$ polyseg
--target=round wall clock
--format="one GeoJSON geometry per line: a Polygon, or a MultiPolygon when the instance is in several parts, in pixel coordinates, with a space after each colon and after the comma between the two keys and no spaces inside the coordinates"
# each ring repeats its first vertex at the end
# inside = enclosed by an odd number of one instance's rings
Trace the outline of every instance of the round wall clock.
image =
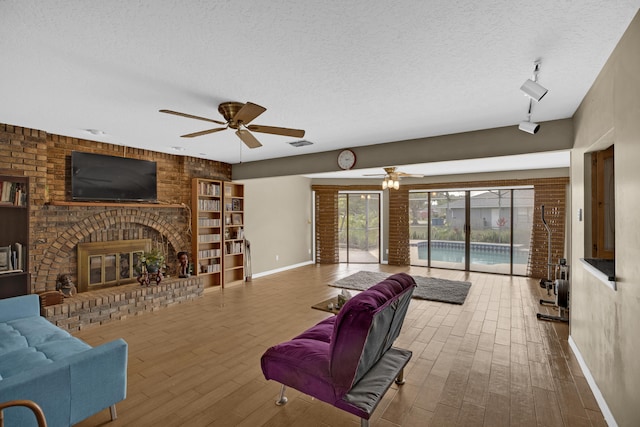
{"type": "Polygon", "coordinates": [[[340,152],[337,159],[338,166],[342,169],[345,170],[351,169],[355,164],[356,162],[356,156],[353,151],[349,149],[345,149],[340,152]]]}

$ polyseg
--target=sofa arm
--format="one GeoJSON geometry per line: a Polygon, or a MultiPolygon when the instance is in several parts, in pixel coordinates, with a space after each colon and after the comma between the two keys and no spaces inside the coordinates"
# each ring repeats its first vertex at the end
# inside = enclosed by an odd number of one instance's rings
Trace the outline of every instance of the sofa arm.
{"type": "Polygon", "coordinates": [[[39,296],[35,294],[21,296],[3,299],[0,300],[0,322],[4,322],[16,319],[36,316],[40,316],[40,303],[39,296]]]}
{"type": "MultiPolygon", "coordinates": [[[[10,377],[0,380],[0,402],[19,399],[24,400],[30,400],[38,404],[44,413],[49,426],[70,426],[70,413],[71,399],[69,393],[69,367],[65,362],[61,361],[38,367],[10,377]]],[[[22,407],[12,407],[4,410],[5,426],[38,427],[37,420],[29,409],[22,407]]]]}
{"type": "Polygon", "coordinates": [[[74,355],[67,359],[70,366],[71,408],[71,424],[77,423],[92,415],[121,401],[126,398],[128,345],[123,339],[118,339],[74,355]]]}

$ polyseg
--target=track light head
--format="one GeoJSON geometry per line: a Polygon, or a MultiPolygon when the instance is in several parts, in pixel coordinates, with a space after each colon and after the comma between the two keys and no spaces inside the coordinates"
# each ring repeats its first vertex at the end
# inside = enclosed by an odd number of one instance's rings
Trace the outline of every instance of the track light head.
{"type": "Polygon", "coordinates": [[[521,87],[520,89],[528,96],[536,101],[540,101],[546,94],[548,90],[536,82],[528,78],[521,87]]]}
{"type": "Polygon", "coordinates": [[[540,129],[540,125],[534,122],[528,121],[524,121],[519,123],[519,130],[532,134],[536,134],[539,130],[540,129]]]}

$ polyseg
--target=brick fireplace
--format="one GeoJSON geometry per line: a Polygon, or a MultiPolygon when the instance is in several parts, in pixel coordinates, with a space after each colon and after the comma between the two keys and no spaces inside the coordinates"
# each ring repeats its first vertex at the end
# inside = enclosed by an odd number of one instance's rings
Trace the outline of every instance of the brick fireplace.
{"type": "Polygon", "coordinates": [[[46,237],[35,242],[36,246],[41,245],[46,247],[38,258],[38,263],[33,267],[32,286],[36,292],[55,288],[56,279],[59,274],[69,274],[78,287],[89,291],[88,283],[85,287],[85,278],[78,277],[78,247],[87,244],[107,247],[134,240],[144,240],[148,246],[161,248],[166,255],[167,266],[175,266],[177,252],[188,249],[190,245],[190,236],[188,232],[189,210],[183,206],[135,206],[128,207],[59,205],[54,203],[43,207],[47,212],[42,221],[42,226],[51,232],[46,237]]]}

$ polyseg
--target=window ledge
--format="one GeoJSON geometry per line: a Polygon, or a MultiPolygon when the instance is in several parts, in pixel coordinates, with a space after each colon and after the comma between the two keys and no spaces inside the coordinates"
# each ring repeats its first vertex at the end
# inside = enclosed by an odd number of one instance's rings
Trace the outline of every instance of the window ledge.
{"type": "Polygon", "coordinates": [[[587,271],[613,290],[617,290],[615,278],[615,261],[611,260],[587,258],[580,258],[581,262],[587,271]]]}

